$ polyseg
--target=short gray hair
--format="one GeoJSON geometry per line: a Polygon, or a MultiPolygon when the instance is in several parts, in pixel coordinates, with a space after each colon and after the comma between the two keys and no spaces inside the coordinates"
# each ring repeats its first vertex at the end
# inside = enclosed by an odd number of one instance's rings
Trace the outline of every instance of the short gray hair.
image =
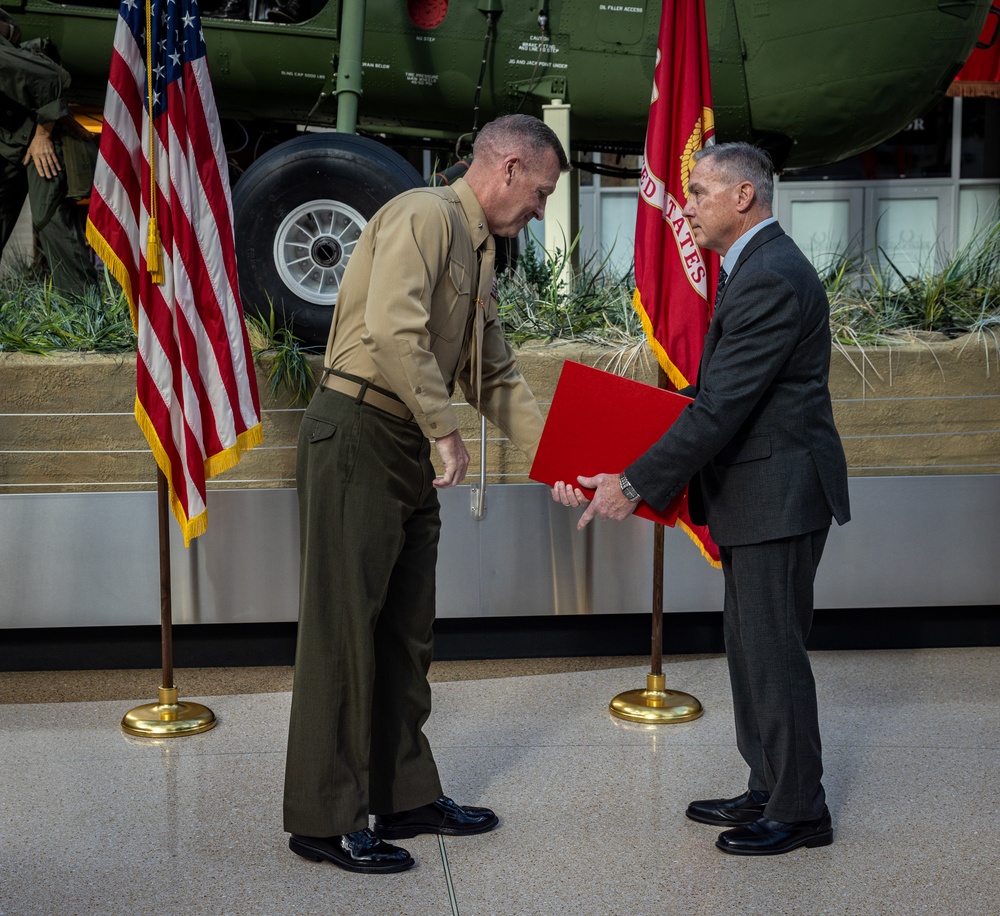
{"type": "Polygon", "coordinates": [[[569,170],[570,166],[565,150],[554,131],[540,119],[526,114],[510,114],[498,118],[488,123],[479,131],[473,146],[474,156],[492,153],[501,155],[511,149],[527,146],[532,152],[541,154],[551,149],[558,158],[560,171],[564,172],[569,170]]]}
{"type": "Polygon", "coordinates": [[[770,209],[773,203],[774,169],[770,154],[761,148],[742,141],[707,146],[693,154],[696,161],[708,158],[712,159],[712,164],[733,182],[748,181],[753,185],[757,197],[764,206],[770,209]]]}

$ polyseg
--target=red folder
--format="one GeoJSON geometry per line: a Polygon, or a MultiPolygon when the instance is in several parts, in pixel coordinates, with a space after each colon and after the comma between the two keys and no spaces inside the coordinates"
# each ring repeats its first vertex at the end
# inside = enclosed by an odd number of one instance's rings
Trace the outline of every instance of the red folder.
{"type": "MultiPolygon", "coordinates": [[[[685,396],[567,360],[561,372],[530,474],[531,479],[551,486],[561,480],[578,487],[577,476],[593,476],[600,473],[620,473],[659,439],[692,400],[685,396]]],[[[634,514],[671,527],[675,524],[686,490],[660,513],[642,501],[634,514]]],[[[584,490],[586,497],[592,497],[594,490],[584,490]]]]}

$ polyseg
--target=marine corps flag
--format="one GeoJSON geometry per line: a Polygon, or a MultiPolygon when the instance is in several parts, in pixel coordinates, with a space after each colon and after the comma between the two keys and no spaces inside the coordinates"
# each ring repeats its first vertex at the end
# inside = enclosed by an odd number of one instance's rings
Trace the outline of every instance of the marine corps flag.
{"type": "Polygon", "coordinates": [[[259,400],[238,290],[228,167],[208,67],[196,0],[124,0],[119,11],[105,106],[105,116],[86,237],[126,292],[138,338],[135,416],[169,485],[170,504],[187,544],[207,527],[206,479],[236,465],[242,454],[262,441],[259,400]]]}
{"type": "MultiPolygon", "coordinates": [[[[656,65],[639,192],[635,242],[635,266],[636,288],[633,303],[641,319],[650,344],[670,382],[678,389],[694,384],[711,315],[718,268],[717,256],[701,251],[683,214],[694,152],[715,140],[703,0],[663,0],[656,65]]],[[[719,567],[719,552],[705,526],[695,526],[690,520],[686,498],[677,521],[696,542],[709,562],[719,567]]]]}

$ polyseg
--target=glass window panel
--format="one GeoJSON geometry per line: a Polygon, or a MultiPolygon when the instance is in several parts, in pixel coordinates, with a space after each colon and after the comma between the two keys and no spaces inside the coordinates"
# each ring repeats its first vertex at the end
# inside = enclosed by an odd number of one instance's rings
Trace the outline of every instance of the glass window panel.
{"type": "Polygon", "coordinates": [[[1000,178],[1000,100],[987,98],[963,98],[962,103],[962,133],[961,178],[1000,178]]]}
{"type": "Polygon", "coordinates": [[[789,234],[821,275],[847,253],[850,241],[849,234],[850,202],[846,200],[801,200],[791,202],[789,234]]]}
{"type": "Polygon", "coordinates": [[[958,244],[960,248],[965,246],[978,234],[997,221],[1000,210],[1000,185],[961,188],[959,196],[959,233],[958,244]]]}
{"type": "Polygon", "coordinates": [[[889,258],[898,272],[907,277],[923,274],[935,270],[935,254],[937,246],[938,208],[938,198],[880,198],[877,202],[877,230],[876,235],[880,258],[889,258]]]}
{"type": "Polygon", "coordinates": [[[531,220],[522,232],[520,236],[521,251],[524,251],[529,242],[534,247],[536,256],[540,258],[544,257],[543,253],[545,250],[545,223],[544,218],[541,220],[531,220]]]}
{"type": "Polygon", "coordinates": [[[600,165],[608,171],[601,175],[600,183],[603,188],[638,187],[638,178],[630,174],[619,174],[623,170],[630,173],[638,171],[641,167],[641,157],[637,155],[602,153],[600,157],[600,165]]]}
{"type": "Polygon", "coordinates": [[[638,200],[635,192],[626,194],[603,194],[601,201],[601,225],[600,230],[602,258],[610,255],[606,269],[612,276],[619,275],[623,276],[633,268],[635,223],[638,200]]]}

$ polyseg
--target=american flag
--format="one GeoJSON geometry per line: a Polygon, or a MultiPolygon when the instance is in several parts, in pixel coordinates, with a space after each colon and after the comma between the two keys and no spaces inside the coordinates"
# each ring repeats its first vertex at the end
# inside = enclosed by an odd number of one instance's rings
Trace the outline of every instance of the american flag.
{"type": "Polygon", "coordinates": [[[120,7],[106,99],[99,159],[90,206],[86,236],[126,293],[138,339],[135,416],[169,485],[171,507],[187,543],[207,529],[206,480],[234,466],[245,452],[262,442],[259,400],[238,288],[228,171],[196,0],[124,0],[120,7]]]}

